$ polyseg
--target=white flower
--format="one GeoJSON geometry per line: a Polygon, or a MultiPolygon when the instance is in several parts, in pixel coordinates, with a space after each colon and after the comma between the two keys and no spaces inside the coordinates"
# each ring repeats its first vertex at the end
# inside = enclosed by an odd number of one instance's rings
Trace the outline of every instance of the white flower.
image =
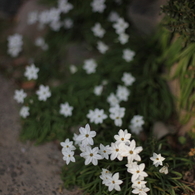
{"type": "Polygon", "coordinates": [[[121,101],[127,101],[128,99],[128,95],[129,97],[130,93],[129,89],[126,88],[128,87],[122,86],[119,85],[117,88],[117,90],[116,94],[117,98],[121,101]]]}
{"type": "Polygon", "coordinates": [[[31,65],[26,67],[25,69],[24,76],[27,77],[28,80],[35,79],[35,81],[38,77],[39,68],[35,67],[34,63],[33,65],[32,63],[31,65]]]}
{"type": "Polygon", "coordinates": [[[50,91],[49,86],[40,85],[39,88],[40,89],[36,91],[37,96],[38,94],[38,99],[41,101],[47,101],[45,100],[51,96],[51,92],[50,91]]]}
{"type": "Polygon", "coordinates": [[[100,177],[102,180],[102,184],[106,184],[104,185],[108,186],[110,181],[111,181],[112,174],[109,170],[102,168],[102,171],[100,177]]]}
{"type": "Polygon", "coordinates": [[[124,72],[121,80],[125,83],[124,84],[127,86],[131,86],[135,80],[135,78],[131,75],[133,74],[129,73],[125,72],[125,74],[124,72]]]}
{"type": "Polygon", "coordinates": [[[42,37],[38,37],[37,39],[36,37],[35,44],[35,45],[42,48],[42,50],[47,50],[48,49],[48,45],[46,44],[44,39],[42,37]]]}
{"type": "Polygon", "coordinates": [[[75,143],[75,145],[77,145],[81,146],[82,142],[83,141],[77,140],[77,137],[80,136],[74,133],[73,139],[75,143]]]}
{"type": "Polygon", "coordinates": [[[93,111],[94,110],[89,110],[89,113],[87,114],[87,118],[91,119],[90,120],[90,122],[94,122],[96,124],[102,124],[104,119],[108,118],[107,117],[107,115],[105,114],[103,109],[97,109],[97,108],[93,111]]]}
{"type": "Polygon", "coordinates": [[[45,26],[44,25],[49,23],[50,22],[49,11],[50,10],[45,10],[41,12],[40,12],[38,16],[38,20],[41,26],[45,26]]]}
{"type": "Polygon", "coordinates": [[[60,19],[60,10],[56,8],[53,7],[53,9],[52,7],[49,11],[48,9],[48,13],[49,21],[52,22],[58,22],[60,19]]]}
{"type": "Polygon", "coordinates": [[[100,96],[101,95],[103,90],[103,86],[101,85],[97,86],[95,86],[94,89],[94,94],[98,96],[100,96]]]}
{"type": "Polygon", "coordinates": [[[13,57],[19,56],[18,55],[22,50],[23,41],[22,40],[22,35],[21,35],[17,33],[16,33],[13,35],[8,36],[8,54],[9,54],[13,57]]]}
{"type": "Polygon", "coordinates": [[[112,22],[116,22],[119,18],[119,16],[117,12],[112,11],[109,15],[108,18],[109,21],[112,22]]]}
{"type": "Polygon", "coordinates": [[[102,38],[104,36],[105,32],[105,31],[102,27],[100,23],[95,23],[95,24],[91,29],[94,35],[94,36],[102,38]]]}
{"type": "Polygon", "coordinates": [[[156,167],[160,165],[162,166],[164,164],[162,162],[166,159],[160,155],[162,154],[159,154],[153,153],[153,156],[149,158],[153,161],[153,165],[157,166],[156,167]]]}
{"type": "Polygon", "coordinates": [[[108,46],[104,43],[102,41],[98,41],[97,44],[97,48],[99,52],[103,54],[108,50],[108,46]]]}
{"type": "Polygon", "coordinates": [[[125,22],[123,18],[118,18],[118,21],[117,19],[116,23],[113,24],[113,28],[114,27],[117,34],[120,34],[125,32],[126,28],[128,28],[129,24],[126,22],[125,22]]]}
{"type": "Polygon", "coordinates": [[[123,56],[122,56],[124,60],[126,60],[128,62],[132,61],[133,58],[135,54],[135,52],[130,50],[131,49],[124,49],[123,52],[123,56]]]}
{"type": "Polygon", "coordinates": [[[24,98],[26,98],[27,94],[25,93],[23,89],[19,90],[15,90],[14,99],[19,103],[23,103],[24,102],[24,98]]]}
{"type": "Polygon", "coordinates": [[[114,106],[119,104],[120,100],[119,102],[119,99],[112,93],[108,96],[107,101],[110,105],[110,106],[114,106]]]}
{"type": "Polygon", "coordinates": [[[127,145],[123,142],[119,144],[119,147],[121,156],[126,157],[127,157],[128,161],[128,163],[132,163],[134,160],[139,161],[142,159],[140,158],[139,153],[144,149],[140,146],[141,147],[136,147],[135,139],[134,141],[133,139],[130,143],[130,145],[127,145]]]}
{"type": "Polygon", "coordinates": [[[125,108],[123,108],[118,105],[115,106],[110,108],[109,110],[110,114],[110,118],[114,120],[115,125],[120,127],[122,124],[122,118],[124,117],[125,113],[125,108]]]}
{"type": "Polygon", "coordinates": [[[98,164],[98,160],[101,160],[102,158],[102,157],[99,153],[98,155],[99,150],[98,147],[93,148],[93,150],[90,146],[86,146],[85,149],[85,151],[80,154],[82,158],[83,156],[85,159],[85,165],[87,165],[91,163],[96,166],[98,164]]]}
{"type": "Polygon", "coordinates": [[[62,154],[63,152],[64,151],[71,150],[75,150],[76,149],[74,145],[73,146],[73,141],[71,141],[67,138],[64,142],[60,142],[60,144],[63,148],[62,149],[62,154]]]}
{"type": "Polygon", "coordinates": [[[128,41],[129,37],[130,36],[125,33],[121,33],[121,35],[120,33],[118,39],[121,44],[126,44],[128,41]]]}
{"type": "Polygon", "coordinates": [[[69,29],[73,27],[73,20],[69,18],[68,18],[64,20],[64,27],[65,29],[69,29]]]}
{"type": "Polygon", "coordinates": [[[64,149],[63,154],[63,160],[66,161],[67,166],[70,162],[70,161],[75,162],[74,153],[74,151],[68,150],[65,151],[64,149]]]}
{"type": "Polygon", "coordinates": [[[140,179],[136,179],[138,180],[133,181],[132,188],[138,188],[139,189],[144,188],[147,186],[144,184],[148,183],[145,181],[140,179]]]}
{"type": "Polygon", "coordinates": [[[131,123],[129,127],[131,131],[131,132],[136,134],[137,135],[144,129],[140,126],[133,126],[131,123]]]}
{"type": "Polygon", "coordinates": [[[150,189],[146,187],[142,187],[144,188],[136,188],[131,192],[134,194],[143,195],[147,195],[146,191],[147,193],[150,189]]]}
{"type": "Polygon", "coordinates": [[[113,160],[117,158],[117,159],[121,161],[123,159],[123,155],[122,157],[120,153],[119,144],[117,143],[111,143],[111,146],[109,147],[110,153],[111,154],[110,159],[113,160]]]}
{"type": "Polygon", "coordinates": [[[103,158],[107,159],[108,161],[109,157],[108,155],[112,152],[110,150],[110,146],[108,145],[104,146],[103,144],[100,144],[100,147],[99,152],[103,158]]]}
{"type": "Polygon", "coordinates": [[[28,115],[29,117],[29,107],[25,106],[22,106],[19,113],[21,117],[26,118],[28,115]]]}
{"type": "Polygon", "coordinates": [[[54,31],[59,31],[62,25],[63,24],[59,21],[54,22],[56,21],[52,22],[54,21],[52,21],[49,26],[50,26],[50,28],[54,31]]]}
{"type": "Polygon", "coordinates": [[[77,67],[74,65],[70,65],[69,69],[70,67],[70,72],[73,74],[77,72],[77,67]]]}
{"type": "Polygon", "coordinates": [[[139,165],[135,165],[134,163],[133,168],[132,167],[129,171],[132,175],[133,173],[131,180],[133,182],[138,179],[141,178],[147,177],[149,175],[147,173],[143,171],[145,167],[145,164],[143,163],[139,165]]]}
{"type": "Polygon", "coordinates": [[[37,37],[35,41],[35,45],[41,47],[45,44],[45,40],[41,37],[37,37]]]}
{"type": "Polygon", "coordinates": [[[27,24],[30,25],[36,23],[38,20],[38,12],[36,11],[31,11],[33,12],[29,12],[27,18],[27,24]]]}
{"type": "Polygon", "coordinates": [[[97,136],[96,135],[96,132],[95,131],[91,131],[90,128],[89,124],[86,124],[85,129],[84,127],[80,127],[79,130],[80,133],[76,139],[78,141],[82,142],[82,144],[83,146],[92,145],[94,144],[93,137],[97,136]]]}
{"type": "Polygon", "coordinates": [[[58,0],[58,9],[63,13],[68,13],[69,11],[73,9],[73,5],[68,2],[68,0],[58,0]]]}
{"type": "Polygon", "coordinates": [[[114,189],[118,191],[122,190],[121,189],[119,185],[123,183],[123,181],[121,180],[119,180],[119,173],[115,173],[111,178],[112,179],[108,182],[107,187],[108,185],[108,190],[111,191],[114,189]]]}
{"type": "Polygon", "coordinates": [[[128,133],[127,129],[124,130],[124,132],[121,128],[118,133],[118,135],[114,135],[115,140],[117,141],[115,142],[121,144],[119,143],[123,142],[126,143],[124,142],[129,142],[130,138],[131,138],[131,134],[129,133],[128,133]]]}
{"type": "Polygon", "coordinates": [[[142,127],[142,126],[144,123],[143,116],[137,115],[135,115],[131,120],[131,125],[134,127],[142,127]]]}
{"type": "Polygon", "coordinates": [[[104,5],[105,1],[106,0],[93,0],[90,5],[91,5],[93,12],[97,12],[102,13],[106,7],[105,3],[104,5]]]}
{"type": "Polygon", "coordinates": [[[86,72],[88,74],[95,73],[96,71],[97,64],[96,63],[94,59],[88,59],[84,61],[84,65],[83,68],[86,72]]]}
{"type": "Polygon", "coordinates": [[[167,167],[166,165],[162,167],[159,171],[161,173],[168,174],[168,165],[167,167]]]}
{"type": "Polygon", "coordinates": [[[64,115],[65,117],[73,115],[72,114],[73,107],[68,104],[70,103],[66,102],[64,104],[60,104],[60,114],[64,115]]]}

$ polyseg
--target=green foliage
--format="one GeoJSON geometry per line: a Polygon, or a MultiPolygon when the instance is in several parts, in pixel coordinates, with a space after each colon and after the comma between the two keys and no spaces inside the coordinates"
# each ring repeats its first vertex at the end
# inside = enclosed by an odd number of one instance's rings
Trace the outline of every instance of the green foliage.
{"type": "Polygon", "coordinates": [[[175,33],[179,33],[185,41],[190,42],[194,42],[195,40],[195,22],[194,24],[195,18],[194,10],[195,6],[195,2],[194,1],[182,0],[169,0],[166,5],[162,7],[162,10],[167,16],[164,21],[165,25],[173,32],[175,33]]]}

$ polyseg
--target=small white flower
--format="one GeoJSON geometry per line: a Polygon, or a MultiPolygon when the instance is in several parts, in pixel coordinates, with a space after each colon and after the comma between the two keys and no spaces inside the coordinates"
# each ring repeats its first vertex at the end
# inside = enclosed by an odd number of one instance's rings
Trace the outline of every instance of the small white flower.
{"type": "Polygon", "coordinates": [[[129,37],[130,36],[125,33],[121,33],[121,35],[120,33],[118,39],[120,43],[124,45],[125,44],[128,42],[129,37]]]}
{"type": "Polygon", "coordinates": [[[94,94],[98,96],[100,96],[101,95],[103,90],[103,86],[101,85],[97,86],[95,86],[94,89],[94,94]]]}
{"type": "Polygon", "coordinates": [[[35,45],[41,47],[44,45],[45,45],[45,40],[41,37],[37,37],[35,41],[35,45]]]}
{"type": "Polygon", "coordinates": [[[74,153],[74,151],[68,150],[64,151],[63,152],[63,160],[66,161],[67,166],[70,162],[70,161],[75,162],[74,153]]]}
{"type": "Polygon", "coordinates": [[[147,195],[146,191],[147,193],[150,189],[146,187],[142,187],[144,188],[136,188],[131,192],[134,194],[143,195],[147,195]]]}
{"type": "Polygon", "coordinates": [[[112,93],[108,96],[107,101],[110,105],[110,106],[114,106],[119,104],[120,100],[119,102],[119,99],[116,97],[117,96],[112,93]]]}
{"type": "Polygon", "coordinates": [[[133,169],[132,167],[129,171],[132,175],[133,173],[131,180],[133,182],[138,179],[139,179],[139,177],[143,178],[148,176],[148,174],[144,171],[143,171],[145,167],[145,164],[143,163],[139,165],[133,165],[133,169]]]}
{"type": "Polygon", "coordinates": [[[90,120],[90,122],[94,122],[96,124],[102,124],[104,119],[108,118],[107,117],[107,115],[105,114],[103,109],[97,109],[97,108],[94,110],[89,110],[89,113],[87,114],[87,118],[91,119],[90,120]]]}
{"type": "Polygon", "coordinates": [[[26,67],[25,70],[24,76],[27,77],[28,81],[29,80],[33,79],[36,80],[38,77],[39,68],[35,67],[34,63],[33,65],[32,63],[31,65],[26,67]]]}
{"type": "Polygon", "coordinates": [[[91,5],[93,12],[97,12],[102,13],[106,7],[105,2],[105,0],[93,0],[90,5],[91,5]]]}
{"type": "Polygon", "coordinates": [[[70,72],[73,74],[77,72],[77,67],[74,65],[70,65],[69,69],[70,67],[70,72]]]}
{"type": "Polygon", "coordinates": [[[49,21],[52,22],[59,22],[60,18],[60,10],[59,9],[52,7],[54,8],[52,8],[49,10],[48,11],[49,21]]]}
{"type": "Polygon", "coordinates": [[[162,162],[166,159],[160,155],[162,154],[159,154],[153,153],[153,156],[149,158],[153,161],[153,166],[154,164],[157,168],[160,164],[162,167],[163,163],[162,162]]]}
{"type": "Polygon", "coordinates": [[[53,22],[53,20],[49,25],[52,30],[57,32],[58,31],[59,31],[62,25],[63,24],[59,21],[54,22],[56,21],[53,22]]]}
{"type": "Polygon", "coordinates": [[[73,146],[73,141],[71,141],[67,138],[64,142],[60,142],[60,144],[63,148],[62,149],[62,154],[63,152],[64,151],[71,150],[75,150],[76,149],[74,145],[73,146]]]}
{"type": "Polygon", "coordinates": [[[73,115],[72,114],[73,107],[68,104],[70,103],[66,102],[64,104],[60,104],[60,114],[64,115],[65,117],[73,115]]]}
{"type": "Polygon", "coordinates": [[[109,21],[112,22],[116,22],[119,18],[119,16],[117,12],[112,11],[109,15],[108,18],[109,21]]]}
{"type": "Polygon", "coordinates": [[[49,86],[40,85],[38,90],[36,92],[37,96],[38,94],[38,99],[41,101],[45,101],[51,96],[51,92],[50,91],[49,86]]]}
{"type": "Polygon", "coordinates": [[[142,159],[140,158],[139,153],[144,149],[140,146],[141,147],[136,147],[135,139],[134,141],[133,139],[130,143],[130,145],[127,145],[123,142],[119,144],[119,147],[121,156],[126,157],[127,157],[129,163],[132,163],[134,160],[139,161],[142,159]]]}
{"type": "Polygon", "coordinates": [[[118,135],[114,135],[114,139],[117,141],[115,142],[121,144],[119,143],[123,142],[126,143],[124,142],[129,142],[129,141],[131,137],[131,135],[132,134],[128,133],[127,129],[124,130],[124,132],[121,128],[118,133],[118,135]]]}
{"type": "Polygon", "coordinates": [[[7,50],[8,54],[9,54],[13,57],[17,57],[18,55],[22,50],[23,41],[22,40],[22,35],[21,35],[17,33],[16,33],[13,35],[8,36],[8,52],[7,50]]]}
{"type": "Polygon", "coordinates": [[[26,98],[27,94],[25,93],[23,89],[19,90],[15,90],[14,99],[19,103],[23,103],[24,102],[24,98],[26,98]]]}
{"type": "Polygon", "coordinates": [[[137,115],[135,115],[131,120],[131,125],[134,127],[142,127],[142,126],[144,123],[143,116],[137,115]]]}
{"type": "Polygon", "coordinates": [[[107,159],[108,161],[109,157],[110,152],[111,154],[110,147],[109,145],[104,146],[103,144],[100,144],[100,147],[99,152],[103,158],[107,159]]]}
{"type": "Polygon", "coordinates": [[[96,23],[91,29],[94,35],[94,36],[102,38],[104,36],[105,32],[105,31],[102,27],[100,23],[96,23]]]}
{"type": "Polygon", "coordinates": [[[120,127],[122,124],[122,118],[124,117],[125,113],[125,108],[118,106],[120,105],[115,105],[115,106],[110,108],[109,110],[110,114],[110,118],[114,120],[115,125],[120,127]]]}
{"type": "Polygon", "coordinates": [[[96,63],[94,59],[88,59],[84,61],[84,65],[83,68],[86,72],[88,74],[95,73],[96,71],[97,64],[96,63]]]}
{"type": "Polygon", "coordinates": [[[27,24],[30,25],[36,23],[38,20],[38,12],[36,11],[31,11],[33,12],[29,12],[27,18],[27,24]]]}
{"type": "Polygon", "coordinates": [[[102,180],[102,184],[106,185],[107,186],[108,186],[110,181],[111,181],[112,174],[109,170],[102,168],[102,171],[100,177],[102,180]]]}
{"type": "Polygon", "coordinates": [[[122,56],[124,60],[126,60],[128,62],[132,61],[133,58],[135,54],[135,52],[129,49],[124,49],[123,52],[123,56],[122,56]]]}
{"type": "Polygon", "coordinates": [[[159,172],[164,174],[168,174],[168,165],[167,167],[166,165],[162,167],[159,171],[159,172]]]}
{"type": "Polygon", "coordinates": [[[143,180],[138,179],[134,181],[133,180],[132,188],[138,188],[139,189],[144,188],[147,186],[145,185],[147,182],[143,180]]]}
{"type": "Polygon", "coordinates": [[[117,191],[120,191],[121,189],[119,185],[123,183],[123,181],[121,180],[119,180],[119,173],[115,173],[111,178],[111,179],[107,185],[108,185],[108,190],[111,191],[114,189],[117,191]]]}
{"type": "Polygon", "coordinates": [[[69,29],[73,27],[73,20],[69,18],[68,18],[64,20],[64,27],[65,29],[69,29]]]}
{"type": "Polygon", "coordinates": [[[117,34],[120,34],[125,32],[126,28],[128,28],[129,24],[126,22],[125,22],[123,18],[118,18],[118,21],[117,19],[116,23],[113,24],[113,28],[114,27],[117,34]]]}
{"type": "Polygon", "coordinates": [[[96,132],[95,131],[91,131],[90,128],[89,124],[86,124],[85,129],[84,127],[80,127],[79,130],[80,133],[76,139],[77,141],[82,142],[82,144],[83,146],[92,145],[94,144],[93,137],[97,136],[96,135],[96,132]]]}
{"type": "Polygon", "coordinates": [[[124,84],[127,86],[131,86],[135,80],[135,78],[131,75],[133,74],[129,73],[125,72],[125,74],[124,72],[121,80],[125,83],[124,84]]]}
{"type": "Polygon", "coordinates": [[[117,98],[121,101],[127,101],[130,94],[130,90],[128,89],[126,88],[128,87],[122,86],[119,85],[117,88],[117,90],[116,94],[117,98]]]}
{"type": "Polygon", "coordinates": [[[93,148],[93,150],[90,146],[86,146],[85,151],[80,154],[82,158],[83,156],[85,159],[85,165],[87,165],[91,163],[95,166],[98,164],[98,160],[101,160],[102,158],[102,157],[99,153],[98,155],[99,150],[98,147],[93,148]]]}
{"type": "Polygon", "coordinates": [[[58,0],[58,9],[63,13],[68,13],[69,11],[73,9],[73,5],[68,2],[68,0],[58,0]]]}
{"type": "Polygon", "coordinates": [[[110,153],[111,154],[110,159],[113,160],[117,158],[117,159],[121,161],[123,159],[123,155],[122,157],[120,153],[119,144],[117,143],[111,143],[111,146],[109,147],[110,153]]]}
{"type": "Polygon", "coordinates": [[[137,135],[144,129],[140,126],[133,126],[131,123],[129,127],[129,128],[131,131],[131,132],[136,134],[137,135]]]}
{"type": "Polygon", "coordinates": [[[45,10],[41,12],[40,12],[38,16],[38,20],[41,26],[43,27],[44,25],[49,23],[50,22],[49,11],[50,10],[45,10]]]}
{"type": "Polygon", "coordinates": [[[22,106],[19,113],[21,117],[26,118],[28,115],[29,117],[29,107],[25,106],[22,106]]]}
{"type": "Polygon", "coordinates": [[[97,48],[99,52],[103,54],[106,53],[107,49],[108,51],[108,46],[104,43],[102,41],[98,41],[97,44],[97,48]]]}

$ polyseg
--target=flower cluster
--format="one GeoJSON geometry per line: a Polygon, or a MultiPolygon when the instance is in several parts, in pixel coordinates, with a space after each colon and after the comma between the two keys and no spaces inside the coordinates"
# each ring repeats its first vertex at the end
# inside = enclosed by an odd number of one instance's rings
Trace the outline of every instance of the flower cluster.
{"type": "MultiPolygon", "coordinates": [[[[145,163],[138,164],[141,160],[139,153],[144,149],[140,146],[136,146],[135,140],[130,140],[131,134],[126,130],[120,129],[117,135],[114,136],[115,142],[105,146],[102,144],[99,145],[99,147],[91,147],[95,144],[93,139],[96,135],[96,131],[91,131],[89,124],[86,124],[85,127],[80,127],[79,129],[80,135],[74,134],[73,138],[76,144],[79,148],[81,152],[80,156],[85,159],[85,165],[89,165],[91,162],[94,166],[98,165],[98,161],[104,159],[113,161],[113,160],[117,159],[121,162],[125,157],[127,160],[127,165],[126,163],[127,170],[131,175],[131,180],[133,189],[132,193],[136,194],[145,195],[149,188],[145,187],[147,182],[143,179],[149,175],[144,171],[145,167],[145,163]]],[[[102,168],[102,171],[100,177],[102,180],[102,184],[106,185],[109,191],[115,190],[119,191],[121,190],[120,185],[124,182],[119,179],[119,173],[112,174],[108,169],[102,168]]],[[[74,147],[73,142],[66,138],[65,142],[61,142],[63,158],[66,162],[68,165],[70,161],[75,162],[74,154],[75,146],[74,147]]]]}
{"type": "Polygon", "coordinates": [[[129,26],[130,25],[126,22],[125,21],[123,18],[119,17],[119,19],[118,17],[113,25],[114,28],[116,33],[119,35],[118,39],[121,44],[124,44],[128,42],[129,36],[129,35],[125,33],[125,31],[129,26]]]}
{"type": "Polygon", "coordinates": [[[17,57],[18,55],[22,50],[23,41],[22,39],[22,35],[21,35],[17,33],[16,33],[13,35],[8,36],[8,54],[12,56],[13,57],[17,57]]]}
{"type": "MultiPolygon", "coordinates": [[[[69,18],[65,18],[64,21],[61,21],[60,19],[60,15],[62,14],[66,14],[71,10],[73,9],[73,5],[66,0],[58,0],[57,5],[57,7],[49,8],[51,9],[42,11],[39,13],[36,11],[29,12],[27,20],[27,24],[31,25],[36,23],[38,22],[40,28],[42,29],[45,25],[49,25],[52,30],[55,31],[59,31],[60,28],[63,27],[66,29],[70,29],[73,25],[73,21],[69,18]]],[[[46,47],[42,47],[43,50],[47,49],[48,48],[44,45],[46,47]]]]}

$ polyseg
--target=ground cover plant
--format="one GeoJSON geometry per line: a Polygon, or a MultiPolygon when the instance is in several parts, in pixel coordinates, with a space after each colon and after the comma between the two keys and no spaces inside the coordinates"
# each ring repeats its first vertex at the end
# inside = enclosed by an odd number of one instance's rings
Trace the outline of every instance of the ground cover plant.
{"type": "MultiPolygon", "coordinates": [[[[42,1],[51,7],[39,13],[35,10],[30,12],[27,21],[29,25],[38,24],[38,29],[47,28],[47,34],[43,37],[39,37],[33,42],[29,42],[29,50],[39,46],[40,52],[34,56],[30,52],[32,60],[23,70],[23,82],[33,82],[33,86],[30,90],[16,89],[14,99],[21,104],[20,114],[22,121],[21,140],[34,140],[38,144],[48,141],[58,140],[62,148],[63,158],[66,164],[62,170],[62,177],[65,187],[80,186],[86,194],[149,194],[154,195],[192,193],[193,189],[192,182],[183,181],[186,172],[194,169],[194,142],[189,137],[189,145],[184,147],[182,140],[173,139],[177,141],[177,147],[170,143],[166,137],[157,140],[153,134],[152,128],[154,123],[158,121],[169,123],[173,120],[178,120],[173,97],[169,90],[166,78],[162,76],[166,68],[172,65],[179,60],[183,60],[182,56],[188,51],[192,56],[192,44],[185,46],[181,45],[182,39],[178,38],[174,43],[175,35],[167,30],[164,26],[159,26],[158,30],[150,36],[142,36],[137,33],[126,14],[128,1],[115,1],[95,0],[82,2],[62,0],[56,1],[42,1]],[[77,44],[88,53],[87,58],[82,58],[75,65],[69,62],[67,54],[71,46],[77,44]],[[178,152],[178,147],[183,147],[183,151],[178,152]],[[171,53],[174,58],[167,60],[171,53]]],[[[23,48],[25,37],[19,34],[8,35],[8,48],[7,53],[14,58],[21,54],[25,55],[23,48]]],[[[71,53],[72,58],[78,58],[78,53],[71,53]]],[[[190,88],[190,94],[194,89],[190,88]]]]}

